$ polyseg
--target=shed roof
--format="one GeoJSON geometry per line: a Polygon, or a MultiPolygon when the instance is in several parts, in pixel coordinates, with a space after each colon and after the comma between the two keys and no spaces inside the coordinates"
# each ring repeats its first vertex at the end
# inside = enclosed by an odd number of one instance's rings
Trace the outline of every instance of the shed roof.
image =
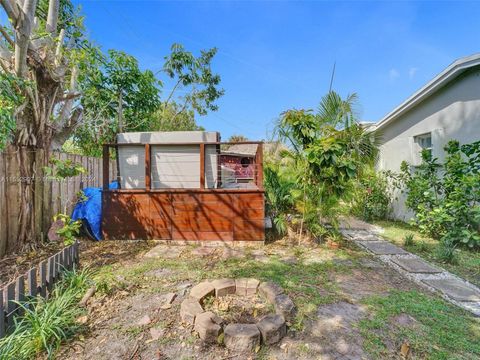
{"type": "Polygon", "coordinates": [[[382,128],[396,119],[406,112],[414,107],[438,91],[470,68],[480,65],[480,52],[469,56],[458,59],[451,64],[439,74],[430,81],[393,110],[382,118],[376,125],[376,129],[382,128]]]}
{"type": "Polygon", "coordinates": [[[222,154],[240,155],[251,156],[255,156],[257,151],[258,145],[259,144],[235,144],[230,146],[224,151],[222,151],[222,154]]]}

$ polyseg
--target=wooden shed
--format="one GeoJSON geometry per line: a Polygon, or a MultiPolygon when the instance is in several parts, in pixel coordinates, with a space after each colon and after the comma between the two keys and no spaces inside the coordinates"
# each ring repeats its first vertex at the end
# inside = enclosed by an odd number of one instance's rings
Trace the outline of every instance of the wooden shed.
{"type": "Polygon", "coordinates": [[[233,243],[248,242],[264,242],[265,215],[263,181],[263,142],[246,142],[239,144],[221,143],[219,133],[198,131],[188,132],[175,132],[122,133],[117,136],[117,143],[104,145],[103,157],[104,177],[102,200],[102,231],[105,239],[153,239],[179,242],[192,241],[229,242],[233,243]],[[245,146],[255,149],[255,153],[249,155],[249,177],[243,176],[222,162],[225,145],[245,146]],[[110,157],[116,157],[118,173],[115,179],[108,179],[110,157]],[[119,186],[118,190],[109,189],[109,182],[117,179],[119,186]]]}

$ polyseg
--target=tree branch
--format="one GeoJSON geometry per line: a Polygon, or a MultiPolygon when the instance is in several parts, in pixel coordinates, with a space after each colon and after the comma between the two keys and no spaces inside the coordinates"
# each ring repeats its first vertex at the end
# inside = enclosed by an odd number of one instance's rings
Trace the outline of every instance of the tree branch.
{"type": "Polygon", "coordinates": [[[69,120],[65,125],[55,132],[52,142],[52,148],[55,150],[61,148],[65,142],[71,135],[76,126],[82,121],[83,115],[83,108],[77,107],[73,112],[69,120]]]}
{"type": "Polygon", "coordinates": [[[61,29],[58,39],[58,41],[55,54],[55,65],[57,66],[60,64],[62,56],[62,52],[63,44],[65,36],[65,29],[61,29]]]}
{"type": "Polygon", "coordinates": [[[4,9],[7,15],[12,21],[14,26],[15,26],[18,20],[20,13],[18,6],[14,1],[10,0],[0,0],[0,3],[4,9]]]}
{"type": "Polygon", "coordinates": [[[14,41],[13,40],[8,33],[4,27],[5,26],[0,25],[0,32],[8,43],[13,46],[14,45],[14,41]]]}
{"type": "Polygon", "coordinates": [[[59,11],[59,0],[50,0],[49,3],[48,14],[46,26],[46,30],[50,33],[52,34],[56,34],[57,28],[58,19],[59,11]]]}
{"type": "MultiPolygon", "coordinates": [[[[27,51],[29,46],[33,20],[37,2],[37,0],[25,0],[24,2],[22,12],[24,13],[17,19],[17,23],[15,26],[15,33],[16,37],[15,46],[15,71],[19,77],[24,77],[25,73],[27,69],[26,61],[27,57],[27,51]]],[[[6,0],[0,0],[1,2],[6,0]]]]}

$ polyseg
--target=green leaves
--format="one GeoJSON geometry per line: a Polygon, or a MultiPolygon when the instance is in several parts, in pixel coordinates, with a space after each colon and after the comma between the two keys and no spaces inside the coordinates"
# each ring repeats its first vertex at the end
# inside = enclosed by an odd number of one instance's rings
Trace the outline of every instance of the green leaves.
{"type": "Polygon", "coordinates": [[[460,146],[458,141],[452,140],[444,147],[447,154],[444,165],[440,164],[426,152],[422,153],[423,163],[412,173],[406,164],[402,165],[401,170],[407,192],[406,206],[415,212],[415,220],[422,233],[442,240],[445,255],[450,253],[450,248],[456,244],[463,244],[471,248],[480,248],[480,236],[479,232],[480,224],[480,175],[479,171],[480,147],[480,142],[460,146]]]}

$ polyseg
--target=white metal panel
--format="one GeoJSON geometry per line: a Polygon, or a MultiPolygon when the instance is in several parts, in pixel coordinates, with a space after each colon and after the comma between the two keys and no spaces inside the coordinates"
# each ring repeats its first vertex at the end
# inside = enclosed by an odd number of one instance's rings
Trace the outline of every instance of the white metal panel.
{"type": "Polygon", "coordinates": [[[169,145],[167,146],[152,146],[152,188],[200,188],[200,151],[198,145],[187,146],[179,145],[169,145]]]}
{"type": "Polygon", "coordinates": [[[123,146],[118,148],[118,159],[120,175],[120,184],[122,189],[128,189],[145,188],[145,153],[144,146],[123,146]]]}

